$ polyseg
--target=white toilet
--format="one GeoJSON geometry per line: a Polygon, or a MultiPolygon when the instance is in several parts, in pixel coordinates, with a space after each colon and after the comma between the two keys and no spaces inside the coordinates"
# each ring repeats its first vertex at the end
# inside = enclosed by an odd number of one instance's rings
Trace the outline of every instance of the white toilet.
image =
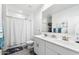
{"type": "Polygon", "coordinates": [[[28,50],[29,49],[33,48],[34,41],[30,40],[31,41],[27,41],[27,44],[26,42],[27,45],[28,50]]]}

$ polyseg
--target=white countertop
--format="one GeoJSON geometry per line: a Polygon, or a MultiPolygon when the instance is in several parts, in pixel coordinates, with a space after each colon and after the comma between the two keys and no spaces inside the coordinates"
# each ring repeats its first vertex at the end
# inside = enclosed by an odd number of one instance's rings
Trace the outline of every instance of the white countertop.
{"type": "Polygon", "coordinates": [[[71,42],[62,40],[59,38],[55,39],[57,38],[47,37],[46,37],[39,35],[35,35],[35,37],[37,37],[49,42],[52,43],[59,45],[63,47],[68,48],[76,52],[79,52],[79,43],[71,42]]]}

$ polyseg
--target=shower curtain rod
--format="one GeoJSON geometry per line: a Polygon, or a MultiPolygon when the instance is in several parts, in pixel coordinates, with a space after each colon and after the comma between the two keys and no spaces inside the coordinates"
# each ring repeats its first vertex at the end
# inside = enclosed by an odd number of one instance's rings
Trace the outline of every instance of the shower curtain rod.
{"type": "Polygon", "coordinates": [[[20,18],[11,16],[5,16],[7,17],[19,19],[24,20],[26,20],[26,18],[22,19],[24,18],[20,18]]]}

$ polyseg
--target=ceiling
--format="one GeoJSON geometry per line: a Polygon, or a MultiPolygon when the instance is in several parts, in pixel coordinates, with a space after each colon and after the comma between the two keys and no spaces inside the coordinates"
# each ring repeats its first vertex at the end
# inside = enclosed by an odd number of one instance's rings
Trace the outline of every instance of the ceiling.
{"type": "Polygon", "coordinates": [[[44,4],[7,4],[6,6],[8,11],[12,11],[20,13],[27,15],[31,14],[35,12],[40,9],[43,5],[44,4]]]}
{"type": "Polygon", "coordinates": [[[51,6],[43,12],[43,16],[47,17],[48,16],[53,15],[53,14],[66,9],[72,7],[76,5],[77,4],[55,4],[51,6]]]}

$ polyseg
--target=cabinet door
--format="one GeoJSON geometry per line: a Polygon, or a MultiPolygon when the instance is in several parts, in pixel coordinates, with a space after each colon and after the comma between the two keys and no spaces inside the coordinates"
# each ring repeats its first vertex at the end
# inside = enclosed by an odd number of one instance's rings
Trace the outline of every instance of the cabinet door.
{"type": "Polygon", "coordinates": [[[46,55],[58,55],[58,53],[51,49],[47,47],[46,48],[46,55]]]}
{"type": "Polygon", "coordinates": [[[59,46],[56,46],[60,49],[57,49],[57,53],[58,52],[62,55],[78,55],[79,53],[67,48],[59,46]]]}
{"type": "Polygon", "coordinates": [[[59,53],[55,50],[59,48],[55,47],[57,48],[53,47],[56,46],[50,43],[51,42],[46,42],[46,55],[59,55],[59,53]]]}
{"type": "Polygon", "coordinates": [[[70,49],[60,46],[59,45],[47,42],[46,41],[46,46],[55,51],[59,54],[64,55],[74,55],[79,54],[79,53],[76,52],[71,50],[72,49],[70,49]]]}
{"type": "Polygon", "coordinates": [[[44,41],[41,39],[39,39],[39,54],[41,55],[45,55],[45,41],[44,41]]]}
{"type": "Polygon", "coordinates": [[[37,54],[39,54],[39,49],[38,42],[35,37],[34,42],[34,52],[37,54]]]}
{"type": "Polygon", "coordinates": [[[45,55],[45,41],[43,41],[43,40],[39,38],[35,38],[34,41],[34,50],[36,54],[41,55],[45,55]]]}

